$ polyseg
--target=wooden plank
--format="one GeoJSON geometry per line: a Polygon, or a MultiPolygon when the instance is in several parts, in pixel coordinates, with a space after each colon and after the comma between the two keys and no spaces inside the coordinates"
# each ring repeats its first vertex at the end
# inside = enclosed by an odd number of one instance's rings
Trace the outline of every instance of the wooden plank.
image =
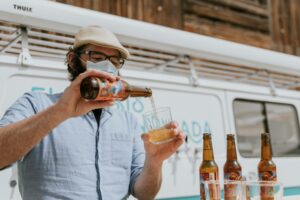
{"type": "Polygon", "coordinates": [[[214,19],[219,21],[228,22],[238,25],[267,32],[269,31],[268,20],[268,19],[263,17],[252,15],[246,13],[233,10],[218,5],[214,5],[203,1],[201,0],[187,0],[189,1],[184,1],[184,11],[189,13],[193,13],[203,17],[214,19]]]}
{"type": "Polygon", "coordinates": [[[116,8],[116,15],[121,16],[122,16],[122,7],[121,9],[122,5],[122,0],[116,0],[116,6],[115,4],[116,8]]]}
{"type": "Polygon", "coordinates": [[[74,1],[72,0],[66,0],[66,3],[72,5],[74,4],[74,1]]]}
{"type": "Polygon", "coordinates": [[[73,4],[72,5],[79,7],[83,7],[83,1],[81,0],[73,0],[73,4]]]}
{"type": "Polygon", "coordinates": [[[98,11],[100,5],[98,4],[100,4],[99,0],[96,0],[92,2],[92,6],[91,9],[97,11],[98,11]]]}
{"type": "Polygon", "coordinates": [[[164,7],[165,7],[167,12],[163,15],[165,15],[165,20],[163,24],[163,25],[181,29],[183,28],[183,14],[182,10],[183,8],[182,3],[183,5],[182,0],[171,0],[171,4],[170,1],[164,0],[164,7]],[[170,4],[172,5],[169,5],[170,4]]]}
{"type": "Polygon", "coordinates": [[[127,13],[126,17],[131,18],[133,18],[133,8],[132,3],[133,5],[133,0],[128,0],[127,3],[127,13]]]}
{"type": "Polygon", "coordinates": [[[300,1],[298,0],[292,0],[290,5],[291,15],[291,22],[290,20],[291,26],[291,36],[293,43],[292,42],[293,53],[300,56],[300,1]]]}
{"type": "Polygon", "coordinates": [[[183,9],[182,3],[183,5],[182,0],[163,0],[163,7],[166,12],[164,13],[163,14],[163,18],[162,25],[168,26],[181,29],[183,28],[183,14],[182,7],[183,9]]]}
{"type": "Polygon", "coordinates": [[[109,1],[105,0],[94,0],[99,2],[97,4],[98,8],[95,10],[102,12],[110,13],[109,12],[109,1]]]}
{"type": "Polygon", "coordinates": [[[91,0],[81,0],[83,7],[84,8],[91,9],[92,5],[91,4],[91,0]]]}
{"type": "Polygon", "coordinates": [[[266,4],[259,5],[251,3],[249,3],[249,1],[234,0],[236,1],[228,0],[207,0],[207,2],[210,2],[219,5],[227,6],[231,8],[238,9],[250,13],[266,17],[269,17],[268,8],[266,4]]]}
{"type": "Polygon", "coordinates": [[[273,49],[279,51],[291,54],[299,55],[300,39],[299,33],[300,29],[300,19],[299,14],[300,4],[298,0],[288,0],[284,1],[278,0],[271,0],[270,2],[271,16],[270,14],[271,26],[271,35],[273,43],[272,46],[273,49]]]}
{"type": "Polygon", "coordinates": [[[137,18],[135,19],[142,20],[144,19],[145,11],[146,10],[149,8],[145,7],[144,1],[136,0],[135,3],[136,4],[135,11],[137,14],[137,18]]]}
{"type": "Polygon", "coordinates": [[[128,7],[127,9],[128,5],[128,0],[121,0],[120,6],[121,12],[120,16],[127,17],[128,17],[128,7]]]}
{"type": "Polygon", "coordinates": [[[268,0],[234,0],[234,2],[239,2],[244,3],[249,5],[258,6],[265,5],[268,3],[266,1],[268,0]]]}
{"type": "Polygon", "coordinates": [[[144,16],[143,20],[151,23],[155,23],[155,17],[157,18],[159,14],[159,13],[156,12],[156,8],[155,7],[160,5],[157,5],[157,1],[145,0],[144,1],[144,7],[148,9],[145,9],[144,16]]]}
{"type": "Polygon", "coordinates": [[[218,38],[232,41],[242,43],[259,47],[269,49],[271,48],[271,37],[267,34],[255,31],[247,30],[236,27],[226,24],[219,22],[212,21],[207,19],[199,18],[198,16],[185,14],[184,19],[184,30],[214,37],[218,38]]]}
{"type": "Polygon", "coordinates": [[[126,6],[127,11],[127,15],[123,15],[126,17],[139,20],[143,20],[144,15],[143,10],[143,1],[135,0],[127,0],[127,5],[122,4],[125,6],[126,6]]]}
{"type": "Polygon", "coordinates": [[[282,36],[283,42],[283,51],[287,53],[292,53],[292,48],[291,44],[292,44],[290,33],[291,29],[290,25],[290,7],[289,9],[290,0],[285,0],[287,1],[280,1],[280,11],[281,19],[280,19],[282,23],[280,24],[282,25],[280,30],[279,30],[282,36]]]}
{"type": "Polygon", "coordinates": [[[181,0],[154,0],[156,1],[150,0],[144,0],[144,6],[143,4],[144,12],[144,16],[143,20],[147,22],[153,23],[166,26],[177,28],[181,28],[183,27],[182,16],[182,11],[181,0]]]}
{"type": "Polygon", "coordinates": [[[109,12],[111,14],[117,15],[117,0],[109,0],[111,1],[106,1],[108,2],[109,12]]]}

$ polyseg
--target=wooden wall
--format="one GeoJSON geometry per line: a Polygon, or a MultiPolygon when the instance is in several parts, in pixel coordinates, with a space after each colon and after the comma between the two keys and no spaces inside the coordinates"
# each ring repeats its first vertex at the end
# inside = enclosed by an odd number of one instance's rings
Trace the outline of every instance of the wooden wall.
{"type": "Polygon", "coordinates": [[[300,0],[56,0],[59,2],[113,14],[139,20],[185,30],[237,42],[264,48],[271,49],[295,55],[300,55],[300,0]]]}
{"type": "Polygon", "coordinates": [[[182,12],[182,0],[57,0],[57,2],[65,3],[81,7],[95,10],[112,14],[134,19],[167,26],[180,29],[183,27],[182,12]]]}
{"type": "Polygon", "coordinates": [[[270,27],[272,27],[271,35],[272,41],[272,49],[296,55],[300,55],[300,0],[271,0],[270,13],[271,19],[270,23],[270,27]]]}

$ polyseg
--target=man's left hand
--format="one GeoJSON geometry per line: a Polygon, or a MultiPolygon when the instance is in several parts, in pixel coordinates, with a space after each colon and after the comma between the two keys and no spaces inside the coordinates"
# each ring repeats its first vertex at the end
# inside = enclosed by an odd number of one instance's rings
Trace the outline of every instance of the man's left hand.
{"type": "Polygon", "coordinates": [[[144,142],[144,144],[146,155],[146,159],[152,163],[153,165],[154,163],[159,165],[163,163],[163,161],[170,157],[173,153],[175,153],[178,148],[184,143],[185,137],[184,133],[182,131],[178,126],[179,125],[175,122],[171,122],[173,123],[167,124],[164,128],[172,129],[172,134],[174,135],[174,139],[170,141],[162,143],[156,144],[153,143],[149,141],[149,135],[146,133],[142,134],[142,138],[144,142]]]}

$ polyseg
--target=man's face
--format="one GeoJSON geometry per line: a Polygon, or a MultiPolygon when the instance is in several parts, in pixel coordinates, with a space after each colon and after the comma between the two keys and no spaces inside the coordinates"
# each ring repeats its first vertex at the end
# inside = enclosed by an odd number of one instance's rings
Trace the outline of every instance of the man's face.
{"type": "Polygon", "coordinates": [[[68,55],[67,59],[68,65],[68,70],[70,74],[70,80],[73,81],[77,76],[85,71],[87,67],[86,64],[87,61],[98,62],[104,59],[109,59],[117,67],[119,62],[120,65],[120,59],[123,63],[118,67],[120,68],[124,62],[124,59],[122,59],[118,50],[110,48],[103,47],[91,44],[90,44],[83,46],[83,49],[80,49],[80,53],[72,52],[68,55]]]}

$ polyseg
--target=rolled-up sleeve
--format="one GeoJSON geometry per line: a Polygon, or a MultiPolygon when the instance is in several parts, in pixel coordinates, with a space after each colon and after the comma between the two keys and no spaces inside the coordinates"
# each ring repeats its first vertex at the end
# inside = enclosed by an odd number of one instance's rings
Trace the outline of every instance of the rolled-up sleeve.
{"type": "Polygon", "coordinates": [[[29,117],[37,113],[37,107],[35,103],[34,102],[34,98],[33,93],[25,93],[25,94],[16,100],[5,112],[3,116],[0,121],[0,127],[2,127],[12,123],[14,123],[29,117]]]}
{"type": "MultiPolygon", "coordinates": [[[[16,100],[5,112],[3,116],[0,121],[0,127],[4,127],[5,126],[19,121],[27,118],[37,113],[37,108],[35,104],[34,103],[34,97],[32,93],[25,93],[25,94],[16,100]]],[[[11,165],[5,167],[0,169],[0,171],[7,168],[11,166],[11,165]]],[[[23,158],[20,159],[23,160],[23,158]]]]}
{"type": "Polygon", "coordinates": [[[134,137],[135,137],[134,141],[133,155],[132,159],[131,172],[130,182],[129,189],[129,193],[133,195],[134,195],[134,185],[143,168],[145,159],[145,153],[143,141],[142,142],[141,135],[142,131],[140,125],[136,119],[134,117],[133,119],[133,125],[134,137]]]}

